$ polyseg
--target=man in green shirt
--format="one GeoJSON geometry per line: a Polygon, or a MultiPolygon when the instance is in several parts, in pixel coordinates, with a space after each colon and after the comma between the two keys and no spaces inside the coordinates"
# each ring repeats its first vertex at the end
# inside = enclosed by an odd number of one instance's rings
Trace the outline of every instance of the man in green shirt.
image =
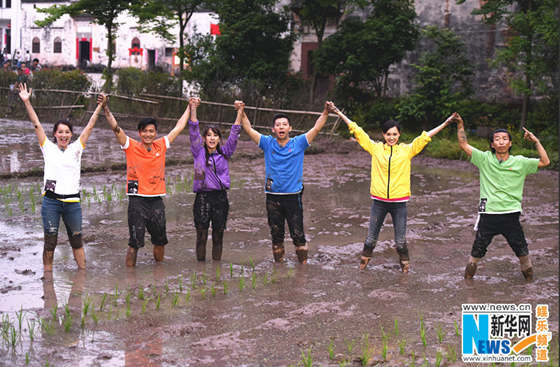
{"type": "Polygon", "coordinates": [[[536,173],[539,168],[547,166],[550,162],[545,150],[536,137],[525,128],[524,138],[534,143],[541,159],[510,155],[512,143],[511,133],[504,129],[495,130],[490,139],[491,151],[483,152],[469,145],[466,137],[463,119],[455,113],[455,120],[457,124],[459,146],[471,158],[471,162],[480,169],[480,187],[479,218],[475,227],[477,231],[475,240],[472,247],[470,259],[465,271],[465,279],[471,279],[475,274],[478,262],[485,256],[488,247],[495,235],[502,234],[520,261],[522,272],[526,280],[532,280],[532,267],[527,244],[519,218],[522,211],[521,204],[524,183],[526,175],[536,173]]]}

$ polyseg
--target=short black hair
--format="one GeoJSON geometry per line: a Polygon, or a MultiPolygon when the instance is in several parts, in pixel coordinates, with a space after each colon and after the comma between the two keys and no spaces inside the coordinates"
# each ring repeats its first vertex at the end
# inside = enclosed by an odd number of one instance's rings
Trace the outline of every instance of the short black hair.
{"type": "Polygon", "coordinates": [[[291,121],[289,117],[286,114],[282,113],[278,113],[273,116],[273,127],[274,125],[276,120],[280,118],[286,118],[288,121],[289,125],[291,125],[291,121]]]}
{"type": "Polygon", "coordinates": [[[396,127],[400,134],[402,129],[400,125],[397,121],[393,120],[389,120],[385,122],[382,127],[382,131],[383,133],[387,133],[388,130],[394,127],[396,127]]]}
{"type": "Polygon", "coordinates": [[[33,61],[33,62],[37,62],[38,64],[39,60],[38,58],[34,58],[33,61]]]}
{"type": "MultiPolygon", "coordinates": [[[[507,133],[510,141],[512,141],[512,137],[509,131],[505,129],[500,128],[500,129],[495,130],[490,137],[490,147],[492,151],[492,153],[494,153],[496,152],[492,145],[495,133],[507,133]]],[[[508,154],[510,152],[512,147],[510,146],[508,150],[508,154]]]]}
{"type": "Polygon", "coordinates": [[[151,124],[153,124],[155,127],[156,132],[157,130],[157,123],[155,119],[151,117],[147,118],[145,118],[141,120],[140,121],[138,124],[138,131],[142,131],[145,127],[151,124]]]}

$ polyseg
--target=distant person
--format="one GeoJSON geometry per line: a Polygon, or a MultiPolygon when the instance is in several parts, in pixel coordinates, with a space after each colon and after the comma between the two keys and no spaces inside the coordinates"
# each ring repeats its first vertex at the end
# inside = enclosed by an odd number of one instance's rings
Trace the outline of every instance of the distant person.
{"type": "Polygon", "coordinates": [[[27,68],[27,64],[26,63],[22,63],[21,65],[21,69],[23,70],[24,75],[29,76],[29,75],[31,72],[29,68],[27,68]]]}
{"type": "Polygon", "coordinates": [[[5,56],[5,60],[10,62],[10,69],[13,65],[13,62],[11,53],[7,52],[5,56]]]}
{"type": "Polygon", "coordinates": [[[129,239],[128,243],[129,247],[126,256],[126,267],[136,267],[138,249],[145,246],[144,240],[146,229],[151,236],[151,241],[154,245],[153,254],[156,262],[162,262],[164,258],[165,246],[168,242],[166,231],[165,207],[162,198],[166,195],[165,176],[165,155],[166,151],[187,125],[187,121],[191,115],[189,106],[178,121],[175,127],[167,136],[157,139],[157,121],[153,118],[144,118],[138,124],[138,134],[140,142],[129,138],[118,125],[107,105],[107,101],[103,101],[103,107],[107,120],[126,155],[127,163],[127,184],[126,188],[129,199],[128,212],[129,239]]]}
{"type": "Polygon", "coordinates": [[[53,142],[49,141],[30,102],[32,90],[27,88],[25,84],[19,84],[19,94],[26,108],[36,133],[44,158],[43,199],[41,209],[44,231],[43,265],[45,271],[52,271],[53,267],[54,252],[57,245],[59,225],[61,216],[65,225],[74,258],[79,268],[86,268],[85,252],[83,247],[82,224],[82,214],[80,200],[80,176],[81,156],[101,110],[101,103],[106,97],[100,95],[98,105],[80,136],[75,142],[71,143],[73,128],[69,120],[59,120],[53,127],[53,142]]]}
{"type": "Polygon", "coordinates": [[[11,73],[11,64],[10,66],[11,62],[9,60],[5,60],[7,61],[4,61],[2,69],[5,71],[10,71],[11,73]]]}
{"type": "Polygon", "coordinates": [[[212,224],[212,261],[221,261],[223,247],[223,238],[228,216],[229,206],[227,192],[230,188],[229,160],[235,151],[240,133],[243,109],[238,109],[237,117],[225,145],[222,145],[222,132],[217,125],[208,124],[204,127],[201,135],[197,115],[197,109],[201,100],[195,97],[190,104],[191,114],[189,121],[189,126],[191,149],[194,159],[194,177],[193,190],[196,194],[193,209],[194,222],[197,234],[196,245],[197,261],[206,261],[206,246],[210,224],[212,224]]]}
{"type": "Polygon", "coordinates": [[[31,55],[28,50],[27,52],[26,50],[25,59],[26,64],[30,65],[31,63],[31,55]]]}
{"type": "Polygon", "coordinates": [[[251,127],[250,122],[245,113],[243,114],[242,125],[244,130],[264,153],[265,161],[265,183],[264,188],[266,195],[266,205],[268,216],[268,223],[271,229],[273,257],[276,262],[282,262],[284,255],[285,222],[287,222],[299,262],[303,264],[307,263],[308,255],[308,247],[304,232],[302,197],[304,189],[303,182],[303,173],[304,153],[324,126],[328,118],[331,102],[326,102],[323,112],[314,125],[307,133],[292,138],[288,135],[292,129],[292,125],[288,116],[284,114],[277,114],[272,117],[272,132],[275,136],[262,135],[251,127]]]}
{"type": "Polygon", "coordinates": [[[18,50],[19,51],[16,51],[15,59],[17,62],[17,68],[21,68],[21,64],[25,62],[25,55],[18,50]]]}
{"type": "Polygon", "coordinates": [[[12,90],[11,89],[10,101],[10,105],[14,104],[17,97],[16,97],[19,92],[22,85],[26,85],[28,82],[28,78],[24,73],[22,68],[18,68],[17,71],[17,78],[12,90]]]}
{"type": "Polygon", "coordinates": [[[457,124],[459,146],[471,158],[471,162],[480,169],[480,199],[478,209],[479,216],[475,228],[477,232],[472,248],[470,258],[465,270],[464,278],[470,279],[474,277],[479,261],[485,256],[488,247],[495,235],[502,234],[520,261],[521,270],[525,280],[532,280],[533,274],[532,265],[529,255],[528,245],[519,219],[522,212],[521,202],[526,175],[537,173],[538,169],[549,165],[550,161],[544,148],[539,141],[532,133],[525,129],[524,138],[534,143],[540,158],[527,158],[520,155],[516,156],[510,155],[512,144],[511,134],[506,129],[499,129],[493,132],[490,138],[491,151],[483,152],[469,145],[467,139],[462,118],[457,114],[455,120],[457,124]]]}
{"type": "Polygon", "coordinates": [[[42,65],[40,64],[39,63],[39,59],[35,58],[34,60],[33,58],[33,62],[31,66],[31,70],[34,72],[35,71],[40,71],[42,69],[42,65]]]}
{"type": "Polygon", "coordinates": [[[393,221],[396,249],[399,256],[400,267],[403,273],[408,273],[410,264],[409,252],[406,241],[407,205],[411,195],[410,182],[411,160],[430,142],[432,137],[438,133],[452,121],[453,115],[441,124],[428,132],[424,131],[410,144],[398,143],[402,130],[400,124],[393,120],[386,121],[382,127],[384,142],[376,142],[371,140],[367,133],[354,122],[348,118],[334,106],[334,112],[338,114],[348,126],[350,131],[364,150],[371,154],[371,185],[370,192],[372,201],[368,234],[365,241],[360,262],[360,269],[365,269],[370,261],[386,216],[390,212],[393,221]]]}

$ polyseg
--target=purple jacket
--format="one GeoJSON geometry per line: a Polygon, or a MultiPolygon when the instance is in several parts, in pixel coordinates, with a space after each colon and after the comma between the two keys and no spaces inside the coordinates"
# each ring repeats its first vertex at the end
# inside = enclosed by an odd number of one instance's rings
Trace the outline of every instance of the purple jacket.
{"type": "Polygon", "coordinates": [[[228,190],[230,187],[230,181],[228,161],[235,151],[240,133],[241,125],[233,125],[229,136],[225,145],[220,147],[223,154],[221,154],[216,151],[209,156],[208,165],[206,163],[206,154],[202,138],[200,134],[198,121],[194,122],[188,120],[191,145],[191,149],[194,159],[194,175],[193,192],[201,192],[217,190],[228,190]]]}

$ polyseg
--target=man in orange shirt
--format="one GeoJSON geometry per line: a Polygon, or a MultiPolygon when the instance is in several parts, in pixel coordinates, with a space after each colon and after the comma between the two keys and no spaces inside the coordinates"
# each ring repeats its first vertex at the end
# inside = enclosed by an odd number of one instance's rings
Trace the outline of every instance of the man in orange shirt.
{"type": "MultiPolygon", "coordinates": [[[[157,139],[157,121],[152,118],[143,118],[138,125],[138,131],[140,142],[129,138],[118,125],[105,101],[103,108],[108,122],[115,134],[127,158],[127,194],[129,198],[128,216],[129,234],[130,232],[129,247],[126,257],[126,267],[135,267],[139,248],[144,246],[144,238],[146,229],[150,234],[154,247],[153,251],[155,262],[163,262],[165,246],[168,242],[166,235],[165,207],[161,198],[166,195],[165,176],[165,153],[171,144],[184,129],[190,116],[190,104],[174,128],[167,136],[157,139]]],[[[200,99],[191,98],[190,103],[200,104],[200,99]]]]}

